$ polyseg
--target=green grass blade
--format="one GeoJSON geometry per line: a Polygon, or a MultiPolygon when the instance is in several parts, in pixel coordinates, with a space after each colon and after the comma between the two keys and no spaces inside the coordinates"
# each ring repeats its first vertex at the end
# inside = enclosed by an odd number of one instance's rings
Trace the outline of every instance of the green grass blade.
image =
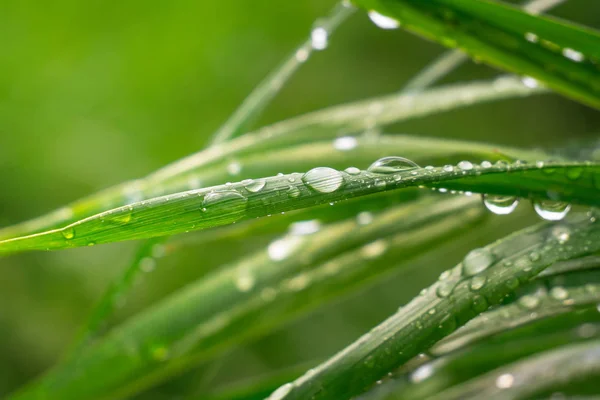
{"type": "Polygon", "coordinates": [[[460,197],[444,200],[431,210],[434,199],[430,198],[405,206],[382,211],[368,226],[359,227],[354,219],[333,224],[312,235],[307,236],[287,235],[263,250],[187,287],[118,327],[93,347],[83,350],[79,358],[59,367],[15,398],[29,398],[42,395],[64,399],[75,398],[80,399],[101,396],[116,398],[134,393],[200,361],[209,359],[230,347],[282,324],[299,313],[315,308],[355,287],[360,286],[398,265],[398,259],[407,260],[425,250],[456,237],[456,233],[473,227],[485,215],[473,198],[460,197]],[[73,375],[74,371],[80,373],[81,379],[73,375]]]}
{"type": "Polygon", "coordinates": [[[532,78],[564,95],[596,108],[600,108],[600,74],[598,68],[600,60],[600,35],[597,31],[552,18],[531,15],[514,7],[492,0],[434,0],[430,1],[410,0],[356,0],[358,5],[398,20],[409,30],[450,47],[458,47],[476,59],[511,72],[532,78]]]}
{"type": "MultiPolygon", "coordinates": [[[[250,175],[242,168],[240,174],[233,176],[228,172],[231,161],[250,153],[261,154],[268,149],[286,147],[293,144],[310,143],[316,139],[333,139],[343,132],[348,135],[359,133],[375,125],[380,126],[483,102],[541,93],[542,89],[526,88],[520,81],[510,78],[500,78],[491,82],[481,82],[453,85],[431,90],[415,95],[390,95],[334,107],[304,115],[269,126],[230,141],[225,145],[217,145],[184,158],[165,167],[143,179],[127,182],[84,198],[43,216],[13,226],[0,229],[0,238],[21,236],[59,227],[110,209],[165,194],[217,184],[237,178],[241,179],[274,174],[283,171],[278,170],[259,175],[250,175]],[[208,166],[215,166],[210,179],[204,176],[208,166]],[[205,182],[212,179],[212,183],[205,182]]],[[[289,172],[302,169],[290,163],[284,163],[283,167],[289,165],[289,172]]],[[[423,148],[435,148],[428,144],[423,142],[423,148]]],[[[402,156],[411,157],[405,151],[402,156]]],[[[514,155],[524,159],[529,157],[514,155]]]]}
{"type": "MultiPolygon", "coordinates": [[[[280,90],[284,84],[293,74],[310,56],[313,50],[312,42],[310,37],[294,51],[285,61],[260,83],[258,87],[248,96],[219,130],[215,134],[210,146],[222,143],[244,132],[280,90]]],[[[329,16],[319,22],[319,27],[324,30],[329,37],[341,23],[351,15],[355,8],[351,6],[341,2],[331,11],[329,16]]]]}
{"type": "Polygon", "coordinates": [[[25,250],[62,249],[127,240],[140,239],[168,235],[230,224],[239,221],[343,200],[389,190],[419,186],[439,187],[462,191],[569,202],[594,206],[599,206],[600,165],[592,163],[549,163],[537,165],[519,163],[509,164],[503,162],[481,166],[465,162],[458,166],[415,168],[411,170],[387,170],[382,173],[354,170],[349,173],[327,168],[316,168],[304,174],[297,173],[267,178],[263,180],[239,182],[165,196],[122,207],[93,216],[60,229],[18,238],[0,241],[0,255],[25,250]]]}
{"type": "Polygon", "coordinates": [[[490,372],[480,377],[442,392],[430,399],[458,400],[473,399],[522,399],[539,398],[543,395],[549,396],[552,392],[558,390],[574,381],[579,381],[580,389],[584,392],[597,386],[597,380],[600,376],[600,340],[590,341],[590,342],[566,346],[539,354],[490,372]],[[580,381],[588,381],[587,389],[580,381]],[[589,380],[595,380],[595,383],[590,386],[589,380]]]}
{"type": "Polygon", "coordinates": [[[489,307],[500,303],[504,297],[514,292],[524,282],[529,280],[553,263],[590,254],[600,249],[600,225],[589,221],[587,217],[579,215],[570,227],[571,234],[567,244],[554,237],[551,224],[542,224],[511,235],[482,249],[474,250],[456,267],[441,275],[438,281],[388,319],[327,361],[290,384],[285,385],[272,395],[272,399],[347,399],[366,390],[385,375],[432,345],[489,307]],[[486,284],[476,291],[471,289],[473,279],[485,279],[486,284]],[[537,257],[530,257],[536,251],[537,257]]]}
{"type": "MultiPolygon", "coordinates": [[[[436,82],[441,79],[469,59],[468,55],[460,50],[451,50],[444,53],[423,69],[404,86],[403,91],[406,93],[410,92],[414,93],[419,92],[431,86],[436,82]]],[[[533,0],[524,5],[523,9],[531,13],[536,14],[541,13],[558,5],[564,2],[564,0],[533,0]]]]}

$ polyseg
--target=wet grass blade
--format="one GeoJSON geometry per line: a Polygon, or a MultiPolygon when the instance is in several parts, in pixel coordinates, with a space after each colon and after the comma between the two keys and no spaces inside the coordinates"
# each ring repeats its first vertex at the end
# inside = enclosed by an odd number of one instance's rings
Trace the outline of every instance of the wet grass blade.
{"type": "Polygon", "coordinates": [[[595,30],[553,18],[531,15],[517,8],[492,0],[435,0],[431,1],[409,0],[356,0],[357,5],[398,20],[406,29],[449,47],[458,47],[478,60],[514,73],[533,78],[531,85],[536,80],[564,95],[596,108],[600,108],[600,34],[595,30]]]}
{"type": "Polygon", "coordinates": [[[495,164],[474,165],[469,162],[462,162],[456,167],[451,166],[418,168],[404,165],[374,167],[366,171],[354,169],[343,172],[329,168],[319,167],[304,174],[296,173],[263,179],[246,181],[179,193],[136,203],[99,214],[59,229],[24,237],[0,241],[0,255],[29,250],[55,250],[113,242],[169,235],[230,224],[242,220],[280,213],[406,187],[425,186],[471,192],[565,202],[594,206],[600,205],[598,186],[600,182],[600,165],[592,163],[549,163],[537,165],[499,162],[495,164]]]}
{"type": "Polygon", "coordinates": [[[590,221],[588,217],[579,214],[569,227],[571,234],[567,244],[563,243],[553,235],[552,224],[542,224],[516,233],[481,249],[474,250],[466,256],[462,263],[441,275],[440,280],[425,290],[422,295],[414,299],[395,314],[327,361],[291,383],[283,386],[271,395],[273,399],[346,399],[363,392],[384,376],[429,347],[491,306],[498,304],[508,295],[512,294],[523,282],[527,282],[553,263],[583,256],[598,251],[600,247],[600,225],[590,221]],[[475,290],[471,289],[477,280],[486,282],[475,290]],[[531,256],[535,251],[536,257],[531,256]]]}
{"type": "MultiPolygon", "coordinates": [[[[287,147],[296,144],[311,143],[318,139],[334,139],[342,132],[347,135],[359,133],[374,126],[379,126],[489,101],[541,93],[544,89],[524,87],[519,80],[511,78],[500,78],[493,81],[451,85],[414,95],[389,95],[325,109],[271,125],[230,141],[225,145],[216,145],[175,162],[142,179],[127,182],[91,195],[43,216],[13,226],[0,229],[0,238],[21,236],[59,227],[107,210],[161,195],[218,184],[237,178],[241,179],[274,174],[280,172],[279,168],[290,167],[289,172],[303,169],[289,162],[275,166],[278,170],[262,175],[250,175],[244,168],[249,165],[239,165],[232,161],[252,153],[261,157],[267,149],[287,147]],[[210,166],[214,167],[212,172],[205,172],[210,166]]],[[[421,147],[431,149],[437,147],[424,142],[421,147]]],[[[513,155],[526,160],[526,156],[513,155]]],[[[411,157],[405,151],[402,156],[411,157]]]]}
{"type": "Polygon", "coordinates": [[[405,260],[454,238],[458,232],[473,228],[485,214],[474,198],[458,197],[439,202],[431,197],[406,206],[388,209],[375,216],[371,224],[360,227],[354,218],[327,226],[312,235],[289,234],[272,243],[268,248],[251,255],[203,280],[198,281],[119,326],[94,346],[82,350],[79,358],[59,366],[40,381],[14,397],[23,399],[46,396],[64,399],[94,398],[100,396],[115,398],[132,394],[200,361],[206,360],[250,338],[270,330],[302,312],[315,308],[355,287],[360,286],[397,266],[399,258],[405,260]]]}

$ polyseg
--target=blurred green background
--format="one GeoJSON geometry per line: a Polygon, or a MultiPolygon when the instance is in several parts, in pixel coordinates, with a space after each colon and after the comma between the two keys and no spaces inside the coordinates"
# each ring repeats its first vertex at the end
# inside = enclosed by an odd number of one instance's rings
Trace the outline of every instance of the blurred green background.
{"type": "MultiPolygon", "coordinates": [[[[199,149],[255,85],[299,43],[305,40],[314,20],[327,13],[335,2],[312,0],[298,2],[248,1],[52,1],[5,0],[0,3],[0,197],[0,227],[43,214],[77,198],[128,179],[139,177],[199,149]]],[[[88,312],[113,277],[128,264],[136,244],[126,243],[50,253],[32,253],[0,259],[0,395],[7,393],[53,365],[88,312]]],[[[396,309],[473,246],[483,244],[535,219],[529,209],[512,218],[493,217],[484,232],[465,236],[446,248],[444,258],[424,257],[413,264],[409,286],[405,274],[333,304],[228,355],[224,361],[190,373],[147,394],[145,398],[170,398],[173,393],[184,393],[267,372],[302,361],[315,362],[343,347],[396,309]],[[206,369],[215,372],[207,379],[206,369]]],[[[327,106],[395,91],[444,49],[404,32],[379,30],[360,11],[338,30],[325,51],[315,53],[272,104],[257,125],[262,125],[327,106]]],[[[599,113],[553,94],[481,105],[406,123],[390,131],[554,149],[598,139],[599,113]]],[[[158,270],[143,279],[115,320],[121,319],[217,266],[267,243],[270,238],[259,237],[239,243],[224,243],[208,248],[200,245],[160,261],[158,270]]],[[[573,0],[549,13],[594,27],[600,27],[600,13],[590,12],[590,0],[573,0]]],[[[499,72],[470,62],[446,78],[446,82],[489,78],[499,72]]]]}

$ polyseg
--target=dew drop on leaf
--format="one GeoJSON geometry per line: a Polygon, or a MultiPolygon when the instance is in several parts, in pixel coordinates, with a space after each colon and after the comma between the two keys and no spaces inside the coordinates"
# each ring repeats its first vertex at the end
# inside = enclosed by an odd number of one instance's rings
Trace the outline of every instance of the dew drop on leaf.
{"type": "Polygon", "coordinates": [[[472,170],[473,169],[473,165],[471,162],[467,161],[462,161],[457,164],[458,168],[464,171],[472,170]]]}
{"type": "Polygon", "coordinates": [[[75,232],[73,228],[72,227],[68,227],[63,229],[62,228],[61,234],[62,232],[63,237],[68,240],[73,239],[75,235],[75,232]]]}
{"type": "Polygon", "coordinates": [[[352,176],[359,175],[361,170],[355,167],[349,167],[344,170],[344,171],[350,175],[354,175],[352,176]]]}
{"type": "Polygon", "coordinates": [[[253,193],[256,193],[260,191],[266,186],[266,182],[265,179],[260,178],[262,179],[246,179],[241,182],[245,189],[253,193]]]}
{"type": "Polygon", "coordinates": [[[326,29],[320,26],[316,26],[311,33],[311,44],[313,49],[318,50],[323,50],[327,48],[328,42],[328,33],[326,29]]]}
{"type": "Polygon", "coordinates": [[[400,172],[407,171],[419,168],[419,165],[408,159],[403,157],[393,156],[389,157],[385,157],[378,160],[369,166],[368,171],[373,173],[384,174],[394,174],[400,172]]]}
{"type": "Polygon", "coordinates": [[[538,297],[533,295],[524,295],[518,300],[518,304],[523,308],[527,310],[532,310],[538,307],[540,303],[540,301],[538,297]]]}
{"type": "Polygon", "coordinates": [[[471,280],[469,286],[470,290],[475,291],[477,291],[481,289],[485,286],[486,281],[486,277],[484,276],[474,276],[471,280]]]}
{"type": "Polygon", "coordinates": [[[499,215],[505,215],[509,214],[513,212],[517,206],[519,202],[518,198],[513,196],[504,196],[483,194],[482,197],[483,202],[486,208],[493,213],[499,215]]]}
{"type": "Polygon", "coordinates": [[[342,173],[337,170],[327,167],[317,167],[309,171],[302,176],[302,180],[307,186],[315,191],[322,193],[331,193],[336,191],[343,185],[344,181],[342,173]]]}
{"type": "Polygon", "coordinates": [[[472,276],[477,274],[487,269],[495,260],[495,256],[488,249],[484,248],[475,249],[468,253],[463,261],[463,274],[466,276],[472,276]]]}
{"type": "Polygon", "coordinates": [[[556,221],[561,220],[567,215],[571,208],[570,204],[566,202],[557,201],[549,200],[537,200],[533,202],[534,209],[539,216],[544,219],[550,221],[556,221]]]}
{"type": "Polygon", "coordinates": [[[353,149],[357,147],[358,143],[356,138],[351,136],[345,136],[347,137],[342,137],[336,138],[333,142],[333,146],[336,150],[343,151],[348,151],[353,149]]]}

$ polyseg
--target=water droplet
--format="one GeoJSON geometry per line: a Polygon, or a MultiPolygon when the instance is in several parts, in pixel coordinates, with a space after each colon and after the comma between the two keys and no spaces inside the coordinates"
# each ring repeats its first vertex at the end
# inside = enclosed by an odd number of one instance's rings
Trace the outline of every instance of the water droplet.
{"type": "Polygon", "coordinates": [[[508,373],[506,373],[499,376],[498,376],[495,383],[498,388],[503,389],[511,388],[514,383],[514,376],[508,373]]]}
{"type": "Polygon", "coordinates": [[[345,137],[340,137],[334,140],[333,143],[333,147],[338,150],[341,151],[348,151],[353,149],[357,147],[358,143],[357,139],[355,137],[347,136],[345,137]]]}
{"type": "Polygon", "coordinates": [[[360,169],[359,169],[355,167],[349,167],[345,169],[345,172],[349,174],[349,175],[353,175],[353,176],[361,174],[360,173],[360,169]]]}
{"type": "Polygon", "coordinates": [[[585,58],[585,56],[580,52],[570,48],[564,48],[562,51],[563,56],[573,61],[578,62],[582,62],[585,58]]]}
{"type": "Polygon", "coordinates": [[[529,257],[532,262],[536,262],[540,260],[541,259],[541,255],[537,252],[536,251],[532,251],[529,255],[529,257]]]}
{"type": "Polygon", "coordinates": [[[291,224],[289,230],[291,234],[298,235],[309,235],[318,232],[321,226],[320,221],[315,219],[314,220],[298,221],[291,224]]]}
{"type": "Polygon", "coordinates": [[[328,33],[326,29],[322,27],[315,27],[311,33],[311,44],[314,50],[323,50],[327,47],[328,43],[328,33]]]}
{"type": "Polygon", "coordinates": [[[227,172],[231,175],[237,175],[241,172],[242,168],[241,164],[240,163],[236,161],[231,161],[227,166],[227,172]]]}
{"type": "Polygon", "coordinates": [[[360,254],[365,258],[370,259],[375,258],[381,255],[386,251],[388,246],[386,240],[380,239],[363,246],[360,250],[360,254]]]}
{"type": "Polygon", "coordinates": [[[463,266],[462,271],[465,276],[472,276],[477,274],[487,269],[495,260],[495,256],[488,249],[484,248],[475,249],[468,253],[463,261],[463,266]]]}
{"type": "Polygon", "coordinates": [[[293,235],[289,235],[282,238],[275,240],[268,245],[267,252],[270,259],[274,261],[281,261],[287,258],[291,254],[299,247],[303,240],[300,236],[293,235]]]}
{"type": "Polygon", "coordinates": [[[418,383],[423,381],[427,379],[433,375],[434,369],[432,365],[430,364],[425,364],[416,369],[410,376],[410,380],[414,383],[418,383]]]}
{"type": "Polygon", "coordinates": [[[357,214],[356,220],[359,225],[366,225],[370,224],[373,220],[373,214],[367,211],[365,211],[357,214]]]}
{"type": "Polygon", "coordinates": [[[73,239],[75,235],[75,233],[74,228],[70,227],[65,227],[67,228],[63,228],[61,232],[64,238],[68,240],[73,239]]]}
{"type": "Polygon", "coordinates": [[[301,63],[305,62],[309,58],[310,52],[309,50],[304,48],[301,48],[296,51],[295,57],[298,62],[301,63]]]}
{"type": "Polygon", "coordinates": [[[475,312],[480,313],[484,312],[485,311],[489,308],[489,305],[485,297],[484,297],[480,295],[476,295],[473,299],[472,304],[472,308],[475,312]]]}
{"type": "Polygon", "coordinates": [[[486,208],[495,214],[500,215],[505,215],[509,214],[514,211],[517,206],[519,202],[518,198],[513,196],[504,196],[483,194],[482,196],[483,202],[486,208]]]}
{"type": "Polygon", "coordinates": [[[472,170],[473,169],[473,165],[471,162],[467,161],[462,161],[457,164],[458,168],[464,171],[472,170]]]}
{"type": "Polygon", "coordinates": [[[289,186],[288,190],[286,192],[289,198],[296,198],[300,196],[301,194],[300,190],[297,187],[293,186],[289,186]]]}
{"type": "Polygon", "coordinates": [[[538,297],[533,295],[523,295],[518,301],[519,305],[524,308],[528,310],[532,310],[538,307],[540,303],[540,301],[538,297]]]}
{"type": "Polygon", "coordinates": [[[387,185],[385,181],[386,180],[382,180],[376,179],[378,180],[375,180],[374,186],[378,189],[382,190],[385,189],[386,185],[387,185]]]}
{"type": "Polygon", "coordinates": [[[331,193],[339,189],[343,185],[344,179],[342,174],[337,170],[326,167],[317,167],[309,171],[302,176],[302,181],[310,188],[318,192],[325,193],[331,193]]]}
{"type": "Polygon", "coordinates": [[[485,276],[475,276],[471,279],[469,287],[472,291],[477,291],[484,287],[487,280],[485,276]]]}
{"type": "Polygon", "coordinates": [[[538,200],[533,203],[536,213],[542,218],[546,220],[552,221],[556,221],[561,220],[565,217],[572,207],[569,203],[557,201],[547,200],[538,200]]]}
{"type": "Polygon", "coordinates": [[[140,270],[147,273],[152,271],[155,269],[156,265],[156,261],[151,257],[143,257],[139,264],[140,270]]]}
{"type": "Polygon", "coordinates": [[[408,159],[402,157],[393,156],[389,157],[385,157],[378,160],[369,166],[368,171],[373,173],[386,174],[392,174],[400,172],[407,171],[419,168],[419,165],[408,159]]]}
{"type": "Polygon", "coordinates": [[[487,169],[492,167],[492,163],[488,161],[482,161],[484,162],[480,162],[482,163],[480,164],[482,168],[487,169]]]}
{"type": "Polygon", "coordinates": [[[450,282],[443,282],[439,283],[436,289],[436,295],[441,298],[445,298],[451,295],[454,289],[454,284],[450,282]]]}
{"type": "Polygon", "coordinates": [[[539,39],[537,35],[531,32],[527,32],[525,35],[525,39],[530,42],[533,43],[537,43],[539,39]]]}
{"type": "Polygon", "coordinates": [[[562,287],[558,286],[554,287],[550,290],[550,296],[555,299],[558,300],[562,300],[567,299],[569,295],[567,291],[567,290],[562,287]]]}
{"type": "Polygon", "coordinates": [[[534,88],[538,87],[538,82],[535,78],[529,77],[523,77],[521,80],[523,84],[524,85],[529,88],[534,88]]]}
{"type": "Polygon", "coordinates": [[[393,18],[388,17],[378,13],[378,12],[372,10],[368,12],[368,16],[375,25],[382,29],[397,29],[400,25],[399,21],[393,18]]]}
{"type": "Polygon", "coordinates": [[[253,193],[256,193],[262,190],[266,185],[266,180],[261,178],[262,179],[246,179],[241,182],[245,189],[253,193]]]}
{"type": "Polygon", "coordinates": [[[239,291],[243,292],[247,292],[253,288],[255,283],[255,280],[253,276],[250,272],[246,270],[241,270],[238,274],[235,281],[235,284],[239,291]]]}
{"type": "Polygon", "coordinates": [[[443,171],[448,172],[452,172],[454,169],[455,168],[451,165],[446,165],[443,167],[443,171]]]}
{"type": "Polygon", "coordinates": [[[202,205],[202,211],[211,215],[212,212],[216,214],[227,209],[227,213],[223,215],[227,222],[235,222],[243,216],[246,206],[247,198],[235,191],[224,191],[220,192],[212,192],[205,195],[202,205]]]}
{"type": "Polygon", "coordinates": [[[266,400],[280,400],[284,398],[293,388],[293,384],[291,383],[286,383],[274,391],[266,400]]]}
{"type": "Polygon", "coordinates": [[[557,225],[552,228],[551,233],[554,238],[560,243],[558,244],[563,244],[567,242],[569,240],[570,236],[570,230],[567,226],[557,225]]]}

